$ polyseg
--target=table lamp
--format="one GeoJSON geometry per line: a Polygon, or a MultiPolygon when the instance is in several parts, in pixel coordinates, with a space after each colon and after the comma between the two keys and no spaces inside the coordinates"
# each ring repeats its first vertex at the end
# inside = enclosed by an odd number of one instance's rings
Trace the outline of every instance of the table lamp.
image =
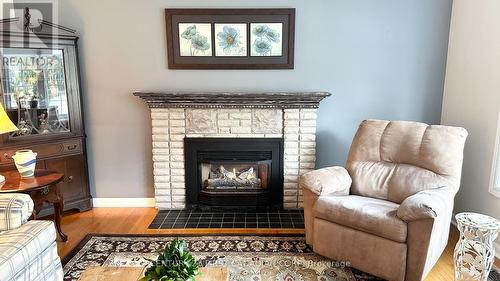
{"type": "MultiPolygon", "coordinates": [[[[8,133],[10,132],[17,131],[18,129],[12,122],[9,118],[3,107],[1,103],[0,104],[0,134],[8,133]]],[[[4,182],[5,180],[4,176],[0,175],[0,183],[4,182]]]]}

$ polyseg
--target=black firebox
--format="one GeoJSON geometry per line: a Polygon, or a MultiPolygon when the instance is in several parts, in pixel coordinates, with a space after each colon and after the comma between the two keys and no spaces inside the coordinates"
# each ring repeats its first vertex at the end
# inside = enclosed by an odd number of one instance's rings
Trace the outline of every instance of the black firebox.
{"type": "Polygon", "coordinates": [[[186,204],[188,208],[252,208],[281,209],[283,204],[283,138],[184,138],[185,162],[186,204]]]}

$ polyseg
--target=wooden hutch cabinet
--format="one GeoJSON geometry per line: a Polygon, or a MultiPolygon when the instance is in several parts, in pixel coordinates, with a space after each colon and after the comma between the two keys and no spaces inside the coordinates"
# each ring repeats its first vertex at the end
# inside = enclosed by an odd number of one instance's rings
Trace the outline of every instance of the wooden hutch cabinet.
{"type": "MultiPolygon", "coordinates": [[[[0,171],[15,169],[12,156],[17,150],[30,149],[38,154],[36,167],[48,169],[64,173],[65,177],[61,185],[66,210],[75,209],[82,211],[92,208],[92,204],[89,186],[86,149],[78,59],[77,37],[74,30],[47,22],[42,21],[40,26],[33,28],[25,14],[24,24],[15,18],[0,23],[0,57],[2,63],[0,77],[1,83],[0,100],[6,110],[9,117],[20,130],[0,136],[0,171]]],[[[50,206],[40,213],[45,216],[53,211],[50,206]]]]}

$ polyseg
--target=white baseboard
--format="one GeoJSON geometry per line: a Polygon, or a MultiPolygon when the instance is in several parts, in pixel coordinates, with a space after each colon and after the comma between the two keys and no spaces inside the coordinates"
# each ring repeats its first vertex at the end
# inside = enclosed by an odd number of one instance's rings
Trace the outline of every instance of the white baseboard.
{"type": "Polygon", "coordinates": [[[93,207],[99,208],[100,207],[155,207],[155,198],[93,198],[93,207]]]}

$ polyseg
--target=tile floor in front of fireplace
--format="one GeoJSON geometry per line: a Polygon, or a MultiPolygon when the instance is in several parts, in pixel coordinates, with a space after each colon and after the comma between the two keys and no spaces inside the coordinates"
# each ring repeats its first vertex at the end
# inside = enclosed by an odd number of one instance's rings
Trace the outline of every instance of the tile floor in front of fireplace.
{"type": "Polygon", "coordinates": [[[160,210],[150,225],[149,229],[167,229],[190,228],[299,228],[304,228],[304,219],[302,210],[287,210],[263,212],[227,211],[211,211],[185,210],[160,210]]]}

